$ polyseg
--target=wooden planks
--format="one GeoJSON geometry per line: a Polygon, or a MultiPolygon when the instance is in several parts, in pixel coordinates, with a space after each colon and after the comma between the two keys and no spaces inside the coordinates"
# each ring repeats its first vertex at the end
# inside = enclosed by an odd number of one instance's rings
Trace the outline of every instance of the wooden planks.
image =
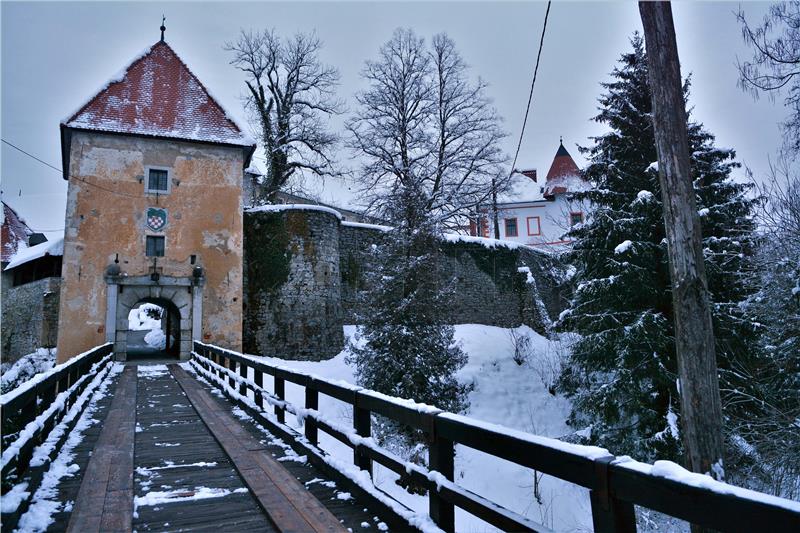
{"type": "Polygon", "coordinates": [[[138,531],[234,531],[238,533],[249,531],[271,532],[276,530],[249,491],[230,460],[198,415],[165,365],[140,365],[137,407],[137,425],[135,441],[135,455],[136,471],[134,477],[135,493],[139,503],[136,508],[132,527],[138,531]],[[193,497],[204,490],[217,491],[217,496],[202,499],[193,497]],[[144,501],[155,494],[162,494],[157,503],[144,501]]]}
{"type": "Polygon", "coordinates": [[[137,390],[135,367],[126,367],[123,372],[116,389],[116,393],[105,420],[99,437],[85,472],[67,528],[68,532],[84,533],[99,532],[130,532],[133,507],[133,462],[136,396],[137,390]]]}
{"type": "Polygon", "coordinates": [[[341,523],[280,464],[267,453],[266,447],[248,432],[230,413],[220,410],[217,404],[195,379],[187,375],[183,369],[177,366],[171,366],[172,374],[181,386],[195,409],[232,461],[263,509],[282,532],[345,532],[341,523]]]}

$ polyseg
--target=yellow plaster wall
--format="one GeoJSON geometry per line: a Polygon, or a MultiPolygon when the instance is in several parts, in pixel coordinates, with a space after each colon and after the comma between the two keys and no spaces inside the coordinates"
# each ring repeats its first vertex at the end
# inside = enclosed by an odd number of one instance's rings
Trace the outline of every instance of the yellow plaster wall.
{"type": "Polygon", "coordinates": [[[109,134],[74,132],[71,147],[58,340],[58,361],[64,361],[105,341],[106,294],[105,269],[119,253],[121,271],[131,276],[149,275],[153,259],[145,257],[145,235],[165,235],[166,256],[157,259],[162,276],[191,277],[190,255],[195,254],[205,273],[202,328],[204,341],[239,350],[241,346],[242,300],[242,172],[244,154],[241,148],[109,134]],[[145,166],[171,167],[171,192],[166,195],[145,194],[145,166]],[[145,214],[148,207],[166,208],[168,212],[168,224],[163,232],[153,232],[146,228],[145,214]]]}

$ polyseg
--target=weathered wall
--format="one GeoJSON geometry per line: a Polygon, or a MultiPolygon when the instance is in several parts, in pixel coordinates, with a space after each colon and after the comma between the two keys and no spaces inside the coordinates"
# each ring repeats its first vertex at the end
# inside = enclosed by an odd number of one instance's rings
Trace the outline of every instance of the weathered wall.
{"type": "MultiPolygon", "coordinates": [[[[359,314],[369,311],[360,308],[363,294],[370,290],[365,272],[372,267],[375,255],[370,253],[373,245],[381,244],[386,228],[362,224],[342,223],[332,214],[311,209],[245,213],[245,265],[246,273],[244,343],[246,351],[292,359],[320,359],[334,356],[343,346],[341,325],[357,323],[359,314]]],[[[448,307],[450,324],[473,323],[509,327],[526,324],[543,333],[564,306],[558,283],[558,261],[542,252],[516,246],[490,245],[494,241],[467,238],[462,241],[443,243],[439,263],[430,267],[439,271],[442,283],[454,283],[454,295],[448,307]]]]}
{"type": "Polygon", "coordinates": [[[294,359],[315,360],[330,358],[340,350],[343,342],[339,260],[339,218],[331,212],[315,210],[245,212],[245,287],[244,348],[246,352],[294,359]]]}
{"type": "Polygon", "coordinates": [[[4,361],[13,362],[22,356],[33,352],[39,347],[54,347],[56,344],[59,306],[60,278],[45,278],[37,281],[15,287],[8,287],[4,294],[2,304],[2,355],[4,361]]]}
{"type": "Polygon", "coordinates": [[[160,275],[181,278],[191,277],[190,255],[195,255],[205,274],[202,321],[203,340],[234,349],[241,349],[242,297],[242,172],[244,154],[240,148],[179,141],[75,131],[72,135],[66,221],[58,349],[60,362],[106,340],[106,291],[105,270],[118,253],[123,276],[148,276],[153,260],[145,256],[145,235],[165,235],[166,255],[157,261],[160,275]],[[171,168],[171,191],[167,195],[145,194],[145,166],[171,168]],[[168,224],[161,233],[147,230],[145,212],[150,206],[168,209],[168,224]]]}

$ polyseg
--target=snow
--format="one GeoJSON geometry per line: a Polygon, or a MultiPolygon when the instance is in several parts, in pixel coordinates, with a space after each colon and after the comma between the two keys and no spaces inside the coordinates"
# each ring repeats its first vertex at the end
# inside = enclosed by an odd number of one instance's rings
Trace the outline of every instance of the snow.
{"type": "Polygon", "coordinates": [[[143,378],[153,378],[160,377],[166,375],[169,371],[166,365],[160,364],[155,365],[137,365],[137,373],[138,377],[143,378]]]}
{"type": "Polygon", "coordinates": [[[711,476],[692,472],[671,461],[655,461],[653,465],[639,462],[625,456],[616,459],[613,464],[632,470],[671,480],[692,487],[702,488],[720,494],[730,494],[738,497],[781,507],[794,512],[800,512],[800,502],[766,494],[735,486],[715,480],[711,476]]]}
{"type": "Polygon", "coordinates": [[[530,248],[522,244],[510,241],[483,237],[471,236],[448,233],[444,235],[445,240],[449,242],[455,242],[474,243],[479,244],[487,248],[491,249],[500,247],[504,247],[509,249],[530,248]]]}
{"type": "Polygon", "coordinates": [[[49,469],[44,475],[41,484],[32,497],[32,502],[27,512],[20,517],[18,530],[27,533],[37,533],[46,530],[54,521],[53,515],[62,510],[67,510],[72,504],[60,502],[57,498],[58,494],[58,486],[62,478],[75,475],[79,471],[79,467],[73,461],[75,457],[73,451],[82,441],[84,432],[92,425],[99,422],[93,416],[97,408],[97,401],[106,396],[111,379],[123,370],[123,365],[113,363],[106,366],[92,381],[81,394],[62,421],[56,427],[42,446],[34,450],[34,459],[45,454],[47,445],[60,433],[64,431],[67,425],[82,410],[85,403],[89,401],[49,469]]]}
{"type": "Polygon", "coordinates": [[[342,217],[341,213],[337,210],[329,207],[311,204],[278,204],[274,205],[267,205],[250,208],[245,211],[252,213],[261,212],[279,212],[293,210],[316,211],[328,213],[334,215],[341,221],[342,217]]]}
{"type": "Polygon", "coordinates": [[[637,200],[644,201],[648,201],[654,199],[654,196],[652,192],[646,190],[642,190],[637,193],[637,200]]]}
{"type": "Polygon", "coordinates": [[[165,349],[166,345],[166,336],[161,329],[153,329],[146,334],[144,338],[145,343],[149,346],[155,348],[161,349],[165,349]]]}
{"type": "Polygon", "coordinates": [[[0,366],[0,393],[7,392],[18,386],[38,373],[47,371],[54,366],[56,358],[56,348],[38,348],[35,352],[25,355],[12,364],[4,363],[0,366]]]}
{"type": "Polygon", "coordinates": [[[350,227],[359,228],[372,229],[385,232],[393,230],[394,228],[390,226],[374,224],[356,222],[348,221],[343,221],[341,226],[346,226],[350,227]]]}
{"type": "Polygon", "coordinates": [[[157,329],[161,329],[161,320],[153,318],[147,314],[148,310],[164,310],[160,306],[153,304],[146,303],[131,310],[128,316],[128,329],[132,331],[140,331],[157,329]]]}
{"type": "MultiPolygon", "coordinates": [[[[529,361],[521,366],[513,361],[514,350],[508,329],[474,324],[455,325],[455,336],[469,357],[467,365],[457,374],[460,381],[473,383],[475,387],[469,396],[470,406],[466,414],[473,424],[509,433],[514,432],[524,438],[591,457],[609,455],[600,448],[577,446],[554,439],[573,433],[565,422],[570,410],[569,401],[548,393],[548,383],[552,382],[555,362],[562,341],[551,341],[525,326],[516,329],[516,333],[530,336],[532,351],[529,361]]],[[[458,444],[455,468],[456,485],[515,512],[560,531],[591,530],[591,513],[587,489],[545,475],[541,480],[542,504],[533,499],[531,470],[458,444]]],[[[319,395],[319,410],[305,411],[303,388],[287,381],[285,385],[290,414],[302,413],[301,417],[286,417],[287,424],[299,431],[305,417],[321,417],[347,435],[351,442],[369,446],[377,445],[373,439],[363,439],[352,431],[352,407],[326,395],[319,395]]],[[[355,383],[354,370],[345,360],[349,350],[345,350],[328,361],[289,361],[277,358],[253,356],[245,357],[340,383],[355,383]]],[[[399,476],[375,463],[374,486],[412,509],[419,516],[427,515],[427,497],[409,494],[395,483],[399,476]]],[[[321,449],[330,454],[325,460],[336,467],[353,470],[349,475],[373,488],[373,482],[352,466],[352,449],[321,431],[319,435],[321,449]]],[[[462,531],[496,531],[493,527],[461,510],[457,510],[457,530],[462,531]]],[[[200,366],[188,365],[190,371],[227,386],[227,379],[221,380],[215,375],[207,375],[200,366]]],[[[344,333],[350,342],[355,342],[356,326],[345,326],[344,333]]],[[[235,373],[224,372],[238,383],[245,381],[235,373]]],[[[272,414],[263,415],[276,423],[272,414]]],[[[409,468],[420,469],[417,465],[409,464],[409,468]]],[[[266,398],[267,402],[274,405],[274,400],[266,398]]]]}
{"type": "Polygon", "coordinates": [[[621,254],[627,252],[631,247],[633,243],[629,240],[626,240],[621,243],[615,247],[614,252],[616,254],[621,254]]]}
{"type": "Polygon", "coordinates": [[[46,371],[36,375],[16,388],[4,394],[0,395],[0,408],[4,407],[9,401],[30,389],[45,379],[70,365],[74,364],[80,359],[85,357],[98,348],[110,344],[110,343],[105,344],[91,349],[70,359],[66,362],[57,365],[46,371]]]}
{"type": "Polygon", "coordinates": [[[646,172],[651,171],[658,172],[659,170],[659,166],[658,161],[653,161],[645,170],[646,172]]]}
{"type": "Polygon", "coordinates": [[[64,241],[63,236],[60,238],[44,242],[28,248],[23,248],[18,250],[4,270],[7,271],[21,265],[47,255],[54,256],[63,256],[63,249],[64,241]]]}
{"type": "Polygon", "coordinates": [[[143,496],[136,496],[134,499],[134,516],[138,516],[136,511],[139,507],[190,501],[195,501],[213,498],[218,498],[226,496],[233,493],[244,493],[249,492],[247,488],[228,489],[222,488],[212,488],[200,486],[190,490],[182,489],[170,491],[155,491],[149,492],[143,496]]]}

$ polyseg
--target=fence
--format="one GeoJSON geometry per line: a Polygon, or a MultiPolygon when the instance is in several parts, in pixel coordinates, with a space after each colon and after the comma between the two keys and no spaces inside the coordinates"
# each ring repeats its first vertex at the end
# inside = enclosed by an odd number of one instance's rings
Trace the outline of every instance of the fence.
{"type": "Polygon", "coordinates": [[[310,451],[318,442],[318,432],[323,431],[353,449],[353,463],[371,474],[374,461],[402,476],[410,476],[412,482],[428,490],[430,518],[444,531],[455,531],[455,506],[501,529],[513,531],[547,531],[544,527],[454,483],[454,446],[460,444],[589,489],[594,529],[599,532],[636,532],[634,504],[718,531],[800,531],[800,504],[719,483],[712,488],[652,474],[648,471],[637,469],[596,448],[577,446],[492,425],[339,382],[334,382],[267,363],[251,357],[195,341],[193,358],[218,387],[246,408],[264,410],[265,403],[272,407],[278,422],[285,431],[285,413],[289,412],[304,419],[304,434],[309,444],[299,443],[310,451]],[[370,437],[372,415],[379,415],[423,432],[427,439],[430,470],[408,463],[377,445],[370,437]],[[327,422],[318,410],[320,393],[349,404],[353,410],[353,428],[343,428],[327,422]],[[294,406],[285,400],[286,381],[305,387],[305,407],[294,406]],[[264,375],[273,376],[272,392],[264,388],[264,375]],[[253,372],[253,379],[248,378],[250,368],[253,372]]]}
{"type": "MultiPolygon", "coordinates": [[[[53,430],[61,421],[94,376],[110,363],[113,345],[109,343],[93,349],[33,378],[0,397],[2,444],[2,495],[6,493],[28,470],[34,449],[45,441],[53,430]]],[[[57,452],[69,435],[69,430],[63,432],[50,449],[57,452]]],[[[29,483],[28,491],[32,492],[35,483],[29,483]]],[[[78,420],[76,415],[70,422],[74,424],[78,420]]]]}

